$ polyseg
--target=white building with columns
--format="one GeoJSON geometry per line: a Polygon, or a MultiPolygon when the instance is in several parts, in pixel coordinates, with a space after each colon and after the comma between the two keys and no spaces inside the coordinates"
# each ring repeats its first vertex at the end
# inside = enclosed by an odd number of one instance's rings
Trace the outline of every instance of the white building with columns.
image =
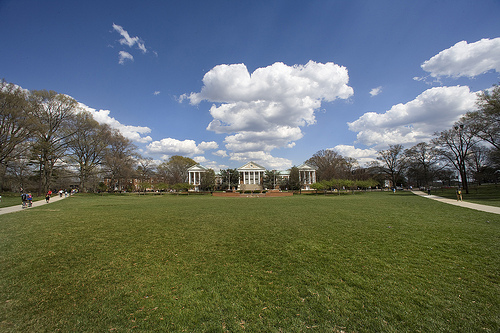
{"type": "MultiPolygon", "coordinates": [[[[246,191],[247,190],[263,190],[263,185],[265,174],[267,170],[262,166],[254,162],[249,162],[244,165],[236,169],[239,173],[239,181],[238,190],[246,191]]],[[[304,163],[298,167],[299,171],[299,181],[303,190],[309,190],[311,189],[310,185],[316,182],[316,169],[304,163]]],[[[199,191],[200,187],[202,174],[209,169],[199,164],[198,164],[188,168],[188,183],[194,186],[192,190],[199,191]]],[[[283,171],[281,174],[283,178],[289,178],[289,171],[283,171]]]]}
{"type": "Polygon", "coordinates": [[[311,189],[310,185],[314,183],[316,183],[316,170],[312,167],[304,163],[298,167],[299,171],[299,179],[301,186],[303,190],[309,190],[311,189]]]}
{"type": "Polygon", "coordinates": [[[249,162],[237,169],[239,173],[239,184],[238,189],[243,191],[248,190],[263,190],[263,182],[265,175],[266,169],[254,162],[249,162]]]}
{"type": "Polygon", "coordinates": [[[193,190],[195,191],[199,191],[200,190],[201,178],[202,174],[208,170],[209,169],[199,164],[198,164],[188,168],[188,182],[189,184],[194,186],[193,190]]]}

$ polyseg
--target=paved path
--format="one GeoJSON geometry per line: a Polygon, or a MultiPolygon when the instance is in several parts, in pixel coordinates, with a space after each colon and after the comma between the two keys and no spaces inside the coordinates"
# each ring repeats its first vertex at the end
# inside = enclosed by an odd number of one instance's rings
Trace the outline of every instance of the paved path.
{"type": "Polygon", "coordinates": [[[438,201],[445,203],[477,210],[491,213],[500,214],[500,207],[497,207],[473,203],[462,201],[458,201],[453,199],[445,198],[434,195],[429,195],[421,191],[411,191],[415,194],[420,196],[438,201]]]}
{"type": "MultiPolygon", "coordinates": [[[[21,198],[19,195],[19,204],[17,205],[8,207],[0,208],[0,215],[8,213],[18,212],[19,211],[26,210],[45,205],[47,205],[45,199],[36,201],[33,201],[32,207],[23,209],[21,203],[21,198]]],[[[50,200],[50,204],[54,202],[65,198],[64,195],[60,198],[59,195],[53,195],[50,200]]]]}

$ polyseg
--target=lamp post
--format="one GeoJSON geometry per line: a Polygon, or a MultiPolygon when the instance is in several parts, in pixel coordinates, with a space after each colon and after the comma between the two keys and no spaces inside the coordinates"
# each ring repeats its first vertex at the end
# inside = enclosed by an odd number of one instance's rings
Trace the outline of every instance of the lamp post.
{"type": "Polygon", "coordinates": [[[466,183],[465,157],[467,157],[465,155],[463,143],[463,134],[464,124],[460,124],[460,125],[454,127],[457,132],[458,132],[459,138],[458,157],[459,155],[459,173],[461,185],[467,192],[469,190],[464,188],[464,184],[466,183]]]}

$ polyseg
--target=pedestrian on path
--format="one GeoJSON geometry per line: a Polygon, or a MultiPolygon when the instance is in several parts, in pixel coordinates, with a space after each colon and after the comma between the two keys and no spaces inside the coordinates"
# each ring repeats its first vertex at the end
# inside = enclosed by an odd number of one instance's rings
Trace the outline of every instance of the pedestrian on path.
{"type": "Polygon", "coordinates": [[[48,192],[47,193],[45,199],[46,199],[46,203],[49,203],[49,201],[51,197],[51,191],[50,191],[48,192]]]}
{"type": "Polygon", "coordinates": [[[459,187],[456,191],[457,199],[457,201],[462,201],[463,197],[462,199],[462,192],[460,188],[459,187]]]}
{"type": "Polygon", "coordinates": [[[22,203],[22,208],[25,208],[27,205],[27,194],[23,192],[21,195],[22,203]]]}

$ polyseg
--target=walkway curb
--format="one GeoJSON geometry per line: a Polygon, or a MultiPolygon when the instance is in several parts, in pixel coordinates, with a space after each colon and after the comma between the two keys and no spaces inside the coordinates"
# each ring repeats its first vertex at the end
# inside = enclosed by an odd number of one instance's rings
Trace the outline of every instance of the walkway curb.
{"type": "Polygon", "coordinates": [[[440,197],[435,195],[429,195],[421,191],[415,191],[417,190],[411,192],[415,194],[425,198],[430,199],[449,204],[462,207],[476,210],[496,214],[500,214],[500,207],[489,206],[487,205],[478,204],[462,201],[457,201],[452,199],[440,197]]]}

